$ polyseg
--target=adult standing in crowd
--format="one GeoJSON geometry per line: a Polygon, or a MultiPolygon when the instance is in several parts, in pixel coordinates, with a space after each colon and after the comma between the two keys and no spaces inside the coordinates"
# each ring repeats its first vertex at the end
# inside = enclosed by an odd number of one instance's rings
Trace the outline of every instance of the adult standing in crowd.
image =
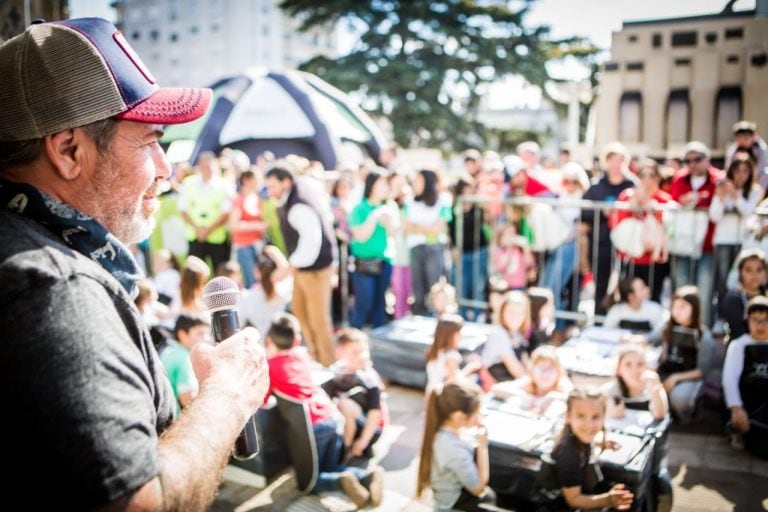
{"type": "Polygon", "coordinates": [[[352,211],[349,218],[351,237],[350,252],[356,261],[352,279],[355,298],[349,325],[355,328],[361,328],[369,321],[374,328],[386,324],[386,309],[385,294],[388,289],[392,272],[391,257],[393,251],[389,243],[389,233],[398,227],[399,217],[396,207],[389,208],[386,203],[389,195],[388,177],[378,169],[371,169],[365,178],[363,196],[361,201],[352,211]]]}
{"type": "Polygon", "coordinates": [[[451,219],[451,206],[439,193],[437,173],[430,170],[421,170],[414,177],[412,186],[415,197],[406,203],[406,215],[405,224],[406,240],[410,249],[411,259],[412,285],[414,300],[411,310],[415,315],[424,315],[428,312],[426,297],[430,289],[440,278],[447,275],[445,248],[448,241],[447,226],[451,219]]]}
{"type": "Polygon", "coordinates": [[[278,163],[266,173],[266,184],[269,196],[277,202],[279,222],[288,255],[288,259],[294,274],[294,286],[292,302],[292,311],[299,320],[310,354],[324,366],[329,366],[335,361],[332,337],[331,309],[332,277],[336,256],[336,246],[331,219],[325,216],[318,202],[327,199],[307,192],[306,182],[295,179],[292,171],[278,163]]]}
{"type": "MultiPolygon", "coordinates": [[[[595,280],[595,314],[605,314],[606,310],[603,301],[607,291],[610,275],[613,268],[613,252],[608,221],[610,210],[604,208],[599,211],[591,209],[585,209],[582,214],[582,232],[587,234],[590,253],[589,263],[595,280]],[[597,222],[594,215],[598,216],[597,222]]],[[[626,147],[619,143],[611,143],[604,148],[600,160],[605,172],[584,194],[583,199],[611,204],[615,202],[622,191],[633,186],[634,182],[628,178],[626,147]]]]}
{"type": "Polygon", "coordinates": [[[660,208],[675,204],[670,195],[659,188],[661,177],[657,163],[651,159],[643,159],[639,164],[637,176],[639,181],[636,186],[622,190],[617,200],[630,206],[632,210],[614,210],[610,219],[611,229],[620,230],[624,221],[633,222],[640,229],[627,232],[635,240],[629,240],[630,244],[638,244],[642,251],[629,255],[617,240],[615,243],[622,267],[621,276],[640,278],[650,288],[651,300],[660,304],[663,282],[669,274],[669,257],[665,230],[663,224],[663,212],[660,208]]]}
{"type": "Polygon", "coordinates": [[[239,176],[240,186],[240,192],[235,198],[230,215],[230,226],[232,233],[232,240],[243,279],[243,284],[246,289],[250,289],[256,282],[254,270],[256,266],[257,260],[262,248],[262,241],[268,225],[263,218],[261,200],[258,194],[259,186],[259,181],[254,171],[246,170],[239,176]]]}
{"type": "Polygon", "coordinates": [[[710,149],[701,142],[693,141],[687,144],[684,151],[684,161],[687,166],[672,180],[671,197],[687,210],[705,210],[697,216],[691,217],[692,222],[679,214],[673,217],[675,236],[681,233],[686,246],[690,245],[689,240],[696,244],[694,252],[687,254],[677,253],[674,258],[672,273],[674,288],[679,288],[687,284],[695,284],[699,289],[702,300],[702,320],[705,325],[710,326],[713,288],[713,244],[714,224],[709,220],[708,211],[715,193],[716,184],[722,176],[722,172],[710,164],[710,149]],[[699,230],[704,235],[702,241],[697,234],[699,230]],[[687,232],[692,232],[693,236],[687,236],[687,232]]]}
{"type": "Polygon", "coordinates": [[[715,288],[718,300],[721,300],[727,291],[727,278],[743,242],[748,236],[747,222],[752,216],[763,193],[759,185],[755,184],[755,168],[753,162],[747,153],[737,153],[727,168],[725,179],[717,181],[709,212],[710,219],[715,225],[713,239],[715,262],[715,288]]]}
{"type": "Polygon", "coordinates": [[[768,145],[757,133],[757,126],[754,122],[743,120],[736,123],[733,127],[734,141],[727,149],[725,167],[729,168],[738,152],[744,152],[748,153],[753,162],[756,169],[756,181],[764,190],[768,188],[768,145]]]}
{"type": "Polygon", "coordinates": [[[14,468],[5,478],[6,486],[34,499],[34,506],[42,509],[165,510],[203,510],[211,503],[237,435],[261,403],[268,387],[265,358],[255,330],[247,329],[216,346],[202,345],[192,351],[192,363],[199,382],[199,393],[181,418],[174,422],[174,397],[148,332],[132,302],[139,270],[126,245],[145,239],[151,231],[159,186],[170,175],[170,167],[160,146],[161,125],[188,122],[202,116],[211,101],[209,89],[161,89],[117,29],[105,19],[87,18],[35,24],[0,48],[0,173],[0,329],[4,333],[0,357],[0,397],[7,415],[5,461],[14,468]],[[43,481],[46,492],[26,492],[43,481]]]}
{"type": "Polygon", "coordinates": [[[218,159],[212,152],[203,152],[199,158],[196,174],[188,177],[183,181],[177,200],[177,206],[186,225],[186,234],[189,245],[189,254],[198,257],[204,261],[209,257],[212,270],[230,259],[230,247],[227,228],[232,201],[232,189],[221,176],[218,159]]]}

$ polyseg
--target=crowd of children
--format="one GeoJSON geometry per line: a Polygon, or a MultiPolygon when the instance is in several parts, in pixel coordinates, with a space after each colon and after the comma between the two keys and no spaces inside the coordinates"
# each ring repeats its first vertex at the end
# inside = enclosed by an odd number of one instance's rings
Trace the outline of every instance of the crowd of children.
{"type": "MultiPolygon", "coordinates": [[[[552,454],[558,499],[570,508],[628,508],[634,496],[621,485],[601,490],[591,481],[592,445],[600,443],[605,419],[625,416],[627,410],[648,411],[653,419],[689,423],[698,419],[702,394],[716,364],[719,340],[710,331],[712,298],[693,285],[674,286],[668,308],[651,299],[661,294],[652,274],[642,276],[643,256],[622,259],[622,275],[602,325],[629,331],[617,356],[616,377],[602,387],[602,398],[573,385],[555,350],[565,335],[566,322],[553,314],[578,301],[569,286],[578,292],[582,277],[590,276],[576,256],[584,219],[575,214],[549,216],[552,212],[517,206],[501,206],[503,196],[552,197],[530,168],[507,168],[488,154],[489,173],[474,172],[465,158],[469,175],[461,178],[466,194],[485,193],[494,200],[483,206],[463,204],[464,237],[471,235],[476,243],[460,247],[451,270],[449,243],[457,240],[457,212],[438,173],[422,169],[409,180],[404,174],[361,166],[357,173],[341,172],[329,203],[339,249],[352,248],[351,280],[337,287],[357,296],[350,323],[361,328],[369,321],[375,327],[409,312],[437,318],[433,343],[426,355],[426,422],[419,474],[419,491],[431,488],[438,509],[472,510],[494,499],[488,489],[488,435],[480,416],[484,394],[516,403],[527,412],[564,422],[552,454]],[[459,351],[462,329],[469,318],[494,324],[480,353],[468,357],[459,351]],[[649,366],[648,345],[659,347],[661,356],[649,366]],[[564,278],[552,278],[565,268],[575,271],[564,278]],[[389,287],[394,293],[394,305],[385,301],[389,287]],[[467,445],[462,432],[472,432],[473,442],[467,445]],[[459,298],[451,282],[462,282],[459,298]],[[488,301],[489,308],[483,312],[476,303],[488,301]],[[459,308],[458,299],[476,301],[459,308]]],[[[321,468],[314,492],[341,490],[358,506],[381,503],[382,468],[361,469],[349,459],[368,458],[389,422],[384,387],[371,362],[365,333],[352,328],[336,332],[333,377],[320,386],[310,378],[318,365],[302,347],[301,328],[289,314],[294,274],[279,230],[279,204],[265,199],[259,169],[239,173],[240,193],[222,217],[231,227],[237,260],[215,265],[217,275],[230,275],[242,284],[241,321],[258,328],[270,353],[271,391],[308,404],[321,468]]],[[[765,457],[768,414],[764,389],[768,373],[768,301],[764,295],[768,265],[764,252],[752,248],[735,255],[733,241],[723,234],[736,208],[754,208],[756,193],[740,174],[749,166],[739,161],[729,168],[730,186],[717,187],[710,215],[718,225],[717,249],[735,265],[737,282],[729,285],[718,266],[717,318],[723,321],[727,351],[721,384],[733,443],[765,457]]],[[[172,251],[160,248],[152,259],[153,279],[142,283],[137,303],[161,351],[181,411],[194,397],[197,387],[188,357],[196,343],[211,343],[201,294],[213,267],[192,254],[181,265],[172,251]]],[[[561,195],[577,201],[590,186],[584,170],[570,164],[556,187],[561,195]]],[[[636,189],[619,197],[639,201],[644,191],[624,172],[621,183],[636,189]]],[[[660,179],[660,169],[643,163],[638,180],[660,179]]],[[[307,171],[297,179],[311,180],[319,194],[323,187],[307,171]]],[[[651,267],[670,255],[651,253],[651,267]]],[[[595,247],[612,243],[600,232],[595,247]]],[[[600,230],[615,225],[600,218],[600,230]]],[[[738,230],[751,229],[738,218],[738,230]]],[[[346,302],[337,308],[345,319],[346,302]]],[[[192,206],[188,194],[182,206],[192,206]]]]}

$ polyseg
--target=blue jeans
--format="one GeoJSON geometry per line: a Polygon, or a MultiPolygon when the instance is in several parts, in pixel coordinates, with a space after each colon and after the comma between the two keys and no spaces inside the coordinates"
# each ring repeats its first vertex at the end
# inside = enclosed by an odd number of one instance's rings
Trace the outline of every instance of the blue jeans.
{"type": "Polygon", "coordinates": [[[364,274],[356,271],[352,273],[352,280],[355,297],[354,305],[350,319],[350,326],[356,328],[362,328],[369,319],[373,328],[384,325],[387,321],[385,295],[390,283],[392,268],[391,264],[383,261],[381,271],[378,275],[364,274]]]}
{"type": "MultiPolygon", "coordinates": [[[[550,289],[553,293],[555,310],[560,311],[563,309],[562,293],[565,286],[569,285],[571,277],[575,270],[574,266],[576,259],[576,242],[572,240],[564,243],[555,249],[549,252],[546,259],[542,276],[540,279],[539,286],[550,289]]],[[[566,324],[564,319],[557,318],[556,325],[557,330],[563,330],[566,324]]]]}
{"type": "MultiPolygon", "coordinates": [[[[461,273],[462,281],[460,298],[475,301],[486,301],[486,285],[488,278],[488,247],[482,247],[476,251],[468,252],[463,252],[461,256],[461,273]]],[[[463,317],[469,320],[475,320],[477,316],[484,312],[484,308],[472,306],[462,306],[460,312],[463,317]],[[471,318],[467,317],[471,312],[471,318]]]]}
{"type": "Polygon", "coordinates": [[[256,282],[254,270],[258,256],[257,252],[256,245],[252,245],[236,248],[236,255],[243,279],[243,284],[246,289],[248,289],[256,282]]]}
{"type": "Polygon", "coordinates": [[[697,286],[700,292],[702,321],[707,327],[711,326],[711,311],[713,299],[713,283],[714,279],[713,270],[713,260],[711,252],[700,255],[699,260],[695,260],[689,257],[678,256],[674,257],[672,274],[674,287],[676,289],[684,285],[692,284],[697,286]]]}
{"type": "Polygon", "coordinates": [[[316,423],[313,427],[318,458],[318,477],[316,483],[311,492],[316,493],[340,491],[339,479],[342,472],[350,472],[356,475],[359,481],[363,481],[368,478],[369,474],[367,470],[358,467],[341,465],[341,459],[344,451],[343,442],[343,437],[334,418],[329,419],[316,423]]]}

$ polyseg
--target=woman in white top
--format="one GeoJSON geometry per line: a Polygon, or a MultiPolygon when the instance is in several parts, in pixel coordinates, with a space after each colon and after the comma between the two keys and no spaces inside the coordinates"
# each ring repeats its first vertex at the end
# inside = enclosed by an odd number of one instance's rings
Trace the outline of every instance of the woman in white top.
{"type": "Polygon", "coordinates": [[[662,307],[659,303],[649,300],[650,290],[643,280],[638,277],[621,279],[614,293],[618,295],[618,302],[611,306],[606,315],[603,326],[611,328],[621,328],[630,330],[646,336],[650,339],[659,339],[669,317],[669,312],[662,307]]]}
{"type": "Polygon", "coordinates": [[[412,186],[415,197],[406,203],[406,213],[405,224],[406,242],[410,250],[412,286],[414,301],[410,310],[417,315],[429,314],[425,296],[441,276],[447,276],[445,247],[448,241],[447,227],[452,215],[450,202],[439,194],[437,174],[429,170],[421,170],[415,175],[412,186]]]}
{"type": "Polygon", "coordinates": [[[743,240],[748,236],[746,221],[754,213],[763,191],[754,181],[755,166],[747,153],[737,153],[727,170],[726,179],[717,181],[714,195],[709,210],[709,215],[711,220],[715,225],[713,240],[715,251],[715,288],[719,298],[723,297],[726,291],[727,276],[740,249],[743,240]]]}

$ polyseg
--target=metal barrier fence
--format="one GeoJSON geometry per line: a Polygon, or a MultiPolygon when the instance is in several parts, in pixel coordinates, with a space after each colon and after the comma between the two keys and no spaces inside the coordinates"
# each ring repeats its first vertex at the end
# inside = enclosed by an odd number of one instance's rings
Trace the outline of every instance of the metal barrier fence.
{"type": "MultiPolygon", "coordinates": [[[[627,203],[614,203],[575,199],[518,197],[496,201],[480,196],[463,196],[458,198],[454,212],[456,225],[456,245],[459,249],[459,257],[455,258],[455,283],[461,308],[487,309],[487,295],[481,298],[470,290],[479,282],[487,282],[492,274],[493,252],[496,244],[493,238],[511,220],[519,225],[523,219],[533,231],[533,245],[538,269],[536,284],[552,290],[556,307],[556,319],[587,323],[603,320],[601,302],[620,277],[642,277],[652,290],[652,295],[658,299],[684,284],[695,284],[700,288],[702,300],[702,319],[711,324],[713,307],[717,297],[716,287],[724,287],[726,276],[720,275],[733,261],[735,254],[729,257],[712,253],[702,254],[700,250],[709,225],[708,210],[665,205],[639,209],[627,203]],[[658,252],[669,251],[668,261],[643,265],[629,257],[620,258],[612,241],[607,219],[618,212],[627,212],[640,222],[629,223],[613,236],[623,236],[622,243],[637,250],[650,240],[653,227],[644,225],[638,212],[662,216],[658,252]],[[481,247],[481,230],[489,227],[493,235],[485,255],[487,261],[474,263],[469,274],[465,273],[464,231],[465,209],[474,216],[473,247],[481,247]],[[581,283],[587,270],[591,271],[595,289],[594,306],[590,307],[583,301],[581,283]],[[568,209],[573,221],[570,233],[574,236],[554,245],[563,230],[554,223],[569,216],[561,214],[568,209]],[[667,277],[671,279],[671,290],[664,288],[667,277]],[[481,275],[483,267],[488,269],[487,275],[481,275]]],[[[767,209],[758,213],[768,215],[767,209]]]]}

